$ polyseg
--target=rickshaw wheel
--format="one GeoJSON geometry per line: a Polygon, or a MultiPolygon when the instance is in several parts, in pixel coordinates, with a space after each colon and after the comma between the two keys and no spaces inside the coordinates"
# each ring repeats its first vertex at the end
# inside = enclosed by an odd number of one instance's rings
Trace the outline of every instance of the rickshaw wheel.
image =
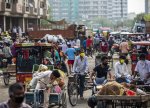
{"type": "Polygon", "coordinates": [[[68,91],[69,101],[72,106],[75,106],[77,104],[78,98],[78,87],[73,83],[69,83],[68,86],[68,91]]]}
{"type": "Polygon", "coordinates": [[[59,107],[60,108],[67,108],[67,101],[66,97],[66,93],[65,91],[62,95],[62,98],[61,103],[59,107]]]}
{"type": "Polygon", "coordinates": [[[3,78],[5,86],[9,85],[9,81],[10,77],[9,73],[5,73],[3,78]]]}

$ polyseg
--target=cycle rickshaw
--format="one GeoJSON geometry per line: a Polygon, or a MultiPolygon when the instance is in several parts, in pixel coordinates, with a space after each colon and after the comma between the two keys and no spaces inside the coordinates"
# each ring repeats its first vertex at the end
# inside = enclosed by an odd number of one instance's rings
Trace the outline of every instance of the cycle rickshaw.
{"type": "MultiPolygon", "coordinates": [[[[16,54],[17,52],[16,61],[16,80],[17,82],[21,82],[24,84],[25,88],[26,89],[29,82],[31,81],[33,73],[38,70],[39,65],[42,64],[43,64],[44,56],[45,51],[50,51],[53,47],[53,45],[49,43],[23,43],[19,44],[16,44],[16,54]]],[[[31,105],[34,108],[38,108],[43,107],[44,97],[44,93],[45,89],[37,90],[32,89],[28,92],[27,90],[25,93],[25,101],[26,103],[31,105]]],[[[66,108],[66,89],[65,87],[61,90],[63,91],[59,94],[57,93],[50,93],[49,96],[49,106],[53,105],[53,104],[63,108],[66,108]]],[[[52,70],[54,69],[54,65],[47,65],[50,70],[52,70]]]]}

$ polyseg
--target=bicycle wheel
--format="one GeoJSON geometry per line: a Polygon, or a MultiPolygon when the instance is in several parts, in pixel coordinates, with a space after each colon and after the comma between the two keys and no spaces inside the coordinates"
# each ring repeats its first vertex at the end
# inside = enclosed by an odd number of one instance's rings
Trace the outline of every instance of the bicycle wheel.
{"type": "Polygon", "coordinates": [[[5,86],[9,85],[10,76],[9,73],[5,73],[3,78],[5,86]]]}
{"type": "Polygon", "coordinates": [[[61,101],[61,105],[60,103],[59,108],[67,108],[67,101],[66,96],[66,92],[64,92],[63,94],[62,92],[61,101]]]}
{"type": "Polygon", "coordinates": [[[77,104],[78,98],[78,88],[76,84],[74,83],[68,83],[68,91],[69,101],[72,106],[75,106],[77,104]]]}

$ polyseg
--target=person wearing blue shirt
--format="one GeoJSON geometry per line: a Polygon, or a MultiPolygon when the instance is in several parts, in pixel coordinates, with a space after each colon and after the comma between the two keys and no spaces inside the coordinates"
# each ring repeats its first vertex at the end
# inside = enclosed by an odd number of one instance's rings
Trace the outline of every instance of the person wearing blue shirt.
{"type": "Polygon", "coordinates": [[[69,43],[68,48],[65,53],[67,55],[68,59],[69,72],[71,72],[71,68],[72,68],[74,63],[76,50],[73,48],[71,48],[71,43],[70,45],[69,43]]]}
{"type": "Polygon", "coordinates": [[[82,44],[84,51],[85,53],[86,51],[86,39],[87,39],[86,37],[82,44]]]}

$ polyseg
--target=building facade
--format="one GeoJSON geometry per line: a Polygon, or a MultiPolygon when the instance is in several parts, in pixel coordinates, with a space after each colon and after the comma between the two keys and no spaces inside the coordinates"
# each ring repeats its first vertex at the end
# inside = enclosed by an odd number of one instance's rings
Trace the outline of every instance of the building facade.
{"type": "Polygon", "coordinates": [[[66,19],[67,21],[71,21],[72,22],[76,20],[78,15],[78,0],[49,0],[50,4],[52,18],[55,20],[59,20],[66,19]]]}
{"type": "Polygon", "coordinates": [[[148,14],[150,13],[150,0],[145,0],[145,13],[148,14]]]}
{"type": "Polygon", "coordinates": [[[81,20],[91,20],[96,17],[105,17],[111,20],[118,20],[127,18],[128,11],[127,6],[128,8],[128,0],[49,0],[50,2],[50,6],[52,10],[52,15],[54,19],[59,20],[64,18],[68,21],[76,21],[74,22],[81,20]],[[54,5],[57,4],[57,6],[54,5]]]}
{"type": "Polygon", "coordinates": [[[47,18],[48,16],[48,1],[46,0],[0,0],[0,25],[3,29],[5,31],[11,30],[13,26],[17,27],[19,26],[21,27],[23,32],[24,32],[29,28],[37,28],[40,24],[40,19],[43,18],[47,18]]]}

